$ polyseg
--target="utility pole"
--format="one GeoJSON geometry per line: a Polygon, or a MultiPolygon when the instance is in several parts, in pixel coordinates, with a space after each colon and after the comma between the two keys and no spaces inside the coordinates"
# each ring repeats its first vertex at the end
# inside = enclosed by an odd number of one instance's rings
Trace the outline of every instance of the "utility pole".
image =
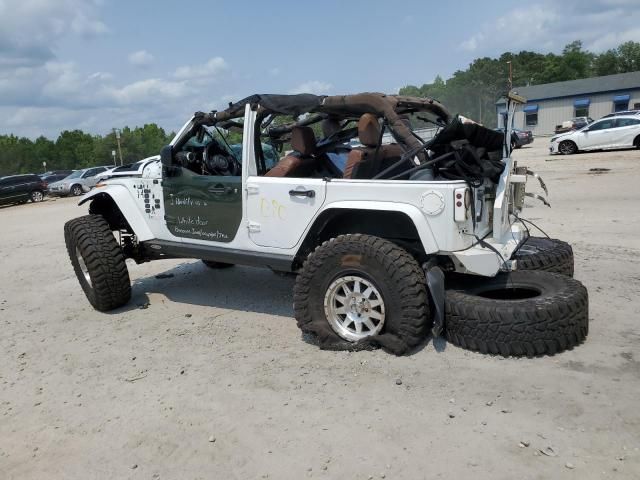
{"type": "Polygon", "coordinates": [[[119,155],[121,166],[123,165],[123,161],[121,147],[120,139],[121,137],[121,133],[120,129],[117,129],[115,128],[113,129],[116,137],[119,155]]]}
{"type": "Polygon", "coordinates": [[[507,63],[509,66],[509,74],[508,83],[509,91],[511,91],[513,87],[512,76],[512,61],[508,61],[507,63]]]}

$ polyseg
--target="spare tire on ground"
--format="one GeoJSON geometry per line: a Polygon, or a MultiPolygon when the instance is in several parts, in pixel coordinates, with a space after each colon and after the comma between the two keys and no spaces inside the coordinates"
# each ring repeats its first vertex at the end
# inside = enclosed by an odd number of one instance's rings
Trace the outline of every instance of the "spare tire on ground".
{"type": "Polygon", "coordinates": [[[574,259],[572,247],[566,242],[556,239],[537,237],[530,237],[516,252],[511,259],[517,260],[517,270],[539,270],[557,273],[572,277],[574,273],[574,259]]]}
{"type": "Polygon", "coordinates": [[[586,288],[578,281],[563,275],[548,272],[528,271],[516,271],[509,273],[504,273],[492,278],[457,278],[446,292],[446,312],[445,327],[447,340],[460,347],[484,353],[499,354],[505,356],[525,356],[530,357],[547,354],[552,355],[580,344],[588,335],[588,294],[586,288]]]}

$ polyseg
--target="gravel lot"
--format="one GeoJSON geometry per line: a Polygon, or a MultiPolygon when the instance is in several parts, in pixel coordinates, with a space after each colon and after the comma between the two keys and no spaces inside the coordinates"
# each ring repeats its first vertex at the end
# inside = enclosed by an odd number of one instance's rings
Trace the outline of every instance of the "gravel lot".
{"type": "Polygon", "coordinates": [[[640,266],[640,151],[594,153],[552,158],[546,154],[548,139],[536,139],[533,146],[518,150],[514,156],[542,175],[550,189],[551,210],[531,200],[525,215],[553,236],[572,242],[576,255],[576,277],[587,285],[590,295],[590,334],[584,345],[550,358],[506,359],[467,352],[440,340],[428,341],[413,355],[397,358],[381,351],[351,353],[322,351],[302,338],[292,317],[292,279],[244,266],[215,272],[196,261],[165,261],[129,267],[134,286],[131,306],[106,315],[91,309],[78,284],[65,251],[62,230],[64,222],[87,211],[70,199],[0,208],[2,275],[0,279],[0,477],[8,479],[122,479],[377,478],[400,479],[464,478],[489,479],[640,479],[640,266]],[[593,174],[590,168],[609,168],[609,172],[593,174]],[[159,273],[172,273],[172,278],[156,279],[159,273]]]}

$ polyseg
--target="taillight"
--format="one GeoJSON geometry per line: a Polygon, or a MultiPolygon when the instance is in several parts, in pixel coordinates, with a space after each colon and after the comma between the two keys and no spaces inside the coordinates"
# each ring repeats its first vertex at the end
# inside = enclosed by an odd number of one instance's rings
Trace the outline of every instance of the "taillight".
{"type": "Polygon", "coordinates": [[[470,189],[465,187],[466,188],[459,188],[454,190],[454,220],[457,222],[462,222],[466,221],[468,217],[467,212],[470,206],[471,202],[471,194],[470,189]]]}

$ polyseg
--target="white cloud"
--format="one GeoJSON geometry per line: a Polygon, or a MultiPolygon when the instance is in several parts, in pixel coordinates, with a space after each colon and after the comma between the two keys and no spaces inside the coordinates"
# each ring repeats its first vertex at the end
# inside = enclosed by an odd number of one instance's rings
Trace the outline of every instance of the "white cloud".
{"type": "Polygon", "coordinates": [[[22,0],[18,1],[0,0],[0,68],[41,65],[54,57],[54,49],[62,38],[70,34],[90,36],[106,33],[109,29],[98,17],[98,8],[96,0],[22,0]]]}
{"type": "Polygon", "coordinates": [[[639,40],[640,11],[637,0],[566,0],[562,2],[547,0],[541,0],[523,6],[521,5],[492,21],[481,26],[479,30],[463,40],[458,46],[463,50],[477,54],[495,54],[507,51],[529,50],[534,51],[557,51],[574,40],[582,40],[585,48],[597,52],[612,48],[627,40],[639,40]]]}
{"type": "Polygon", "coordinates": [[[174,76],[179,79],[185,79],[183,80],[210,78],[215,77],[228,69],[228,65],[224,59],[224,58],[218,56],[210,59],[210,60],[203,64],[190,66],[182,66],[176,69],[174,76]]]}
{"type": "Polygon", "coordinates": [[[131,53],[128,57],[128,61],[131,65],[142,67],[150,65],[154,60],[154,56],[145,50],[139,50],[131,53]]]}
{"type": "Polygon", "coordinates": [[[108,100],[112,100],[121,105],[129,105],[152,104],[159,103],[164,100],[173,100],[183,98],[189,94],[190,90],[184,82],[177,82],[154,78],[137,81],[120,88],[106,88],[103,92],[108,100]]]}
{"type": "Polygon", "coordinates": [[[331,89],[333,87],[332,84],[325,82],[316,80],[312,80],[303,83],[294,88],[289,91],[289,93],[294,94],[306,93],[319,94],[327,94],[331,89]]]}

